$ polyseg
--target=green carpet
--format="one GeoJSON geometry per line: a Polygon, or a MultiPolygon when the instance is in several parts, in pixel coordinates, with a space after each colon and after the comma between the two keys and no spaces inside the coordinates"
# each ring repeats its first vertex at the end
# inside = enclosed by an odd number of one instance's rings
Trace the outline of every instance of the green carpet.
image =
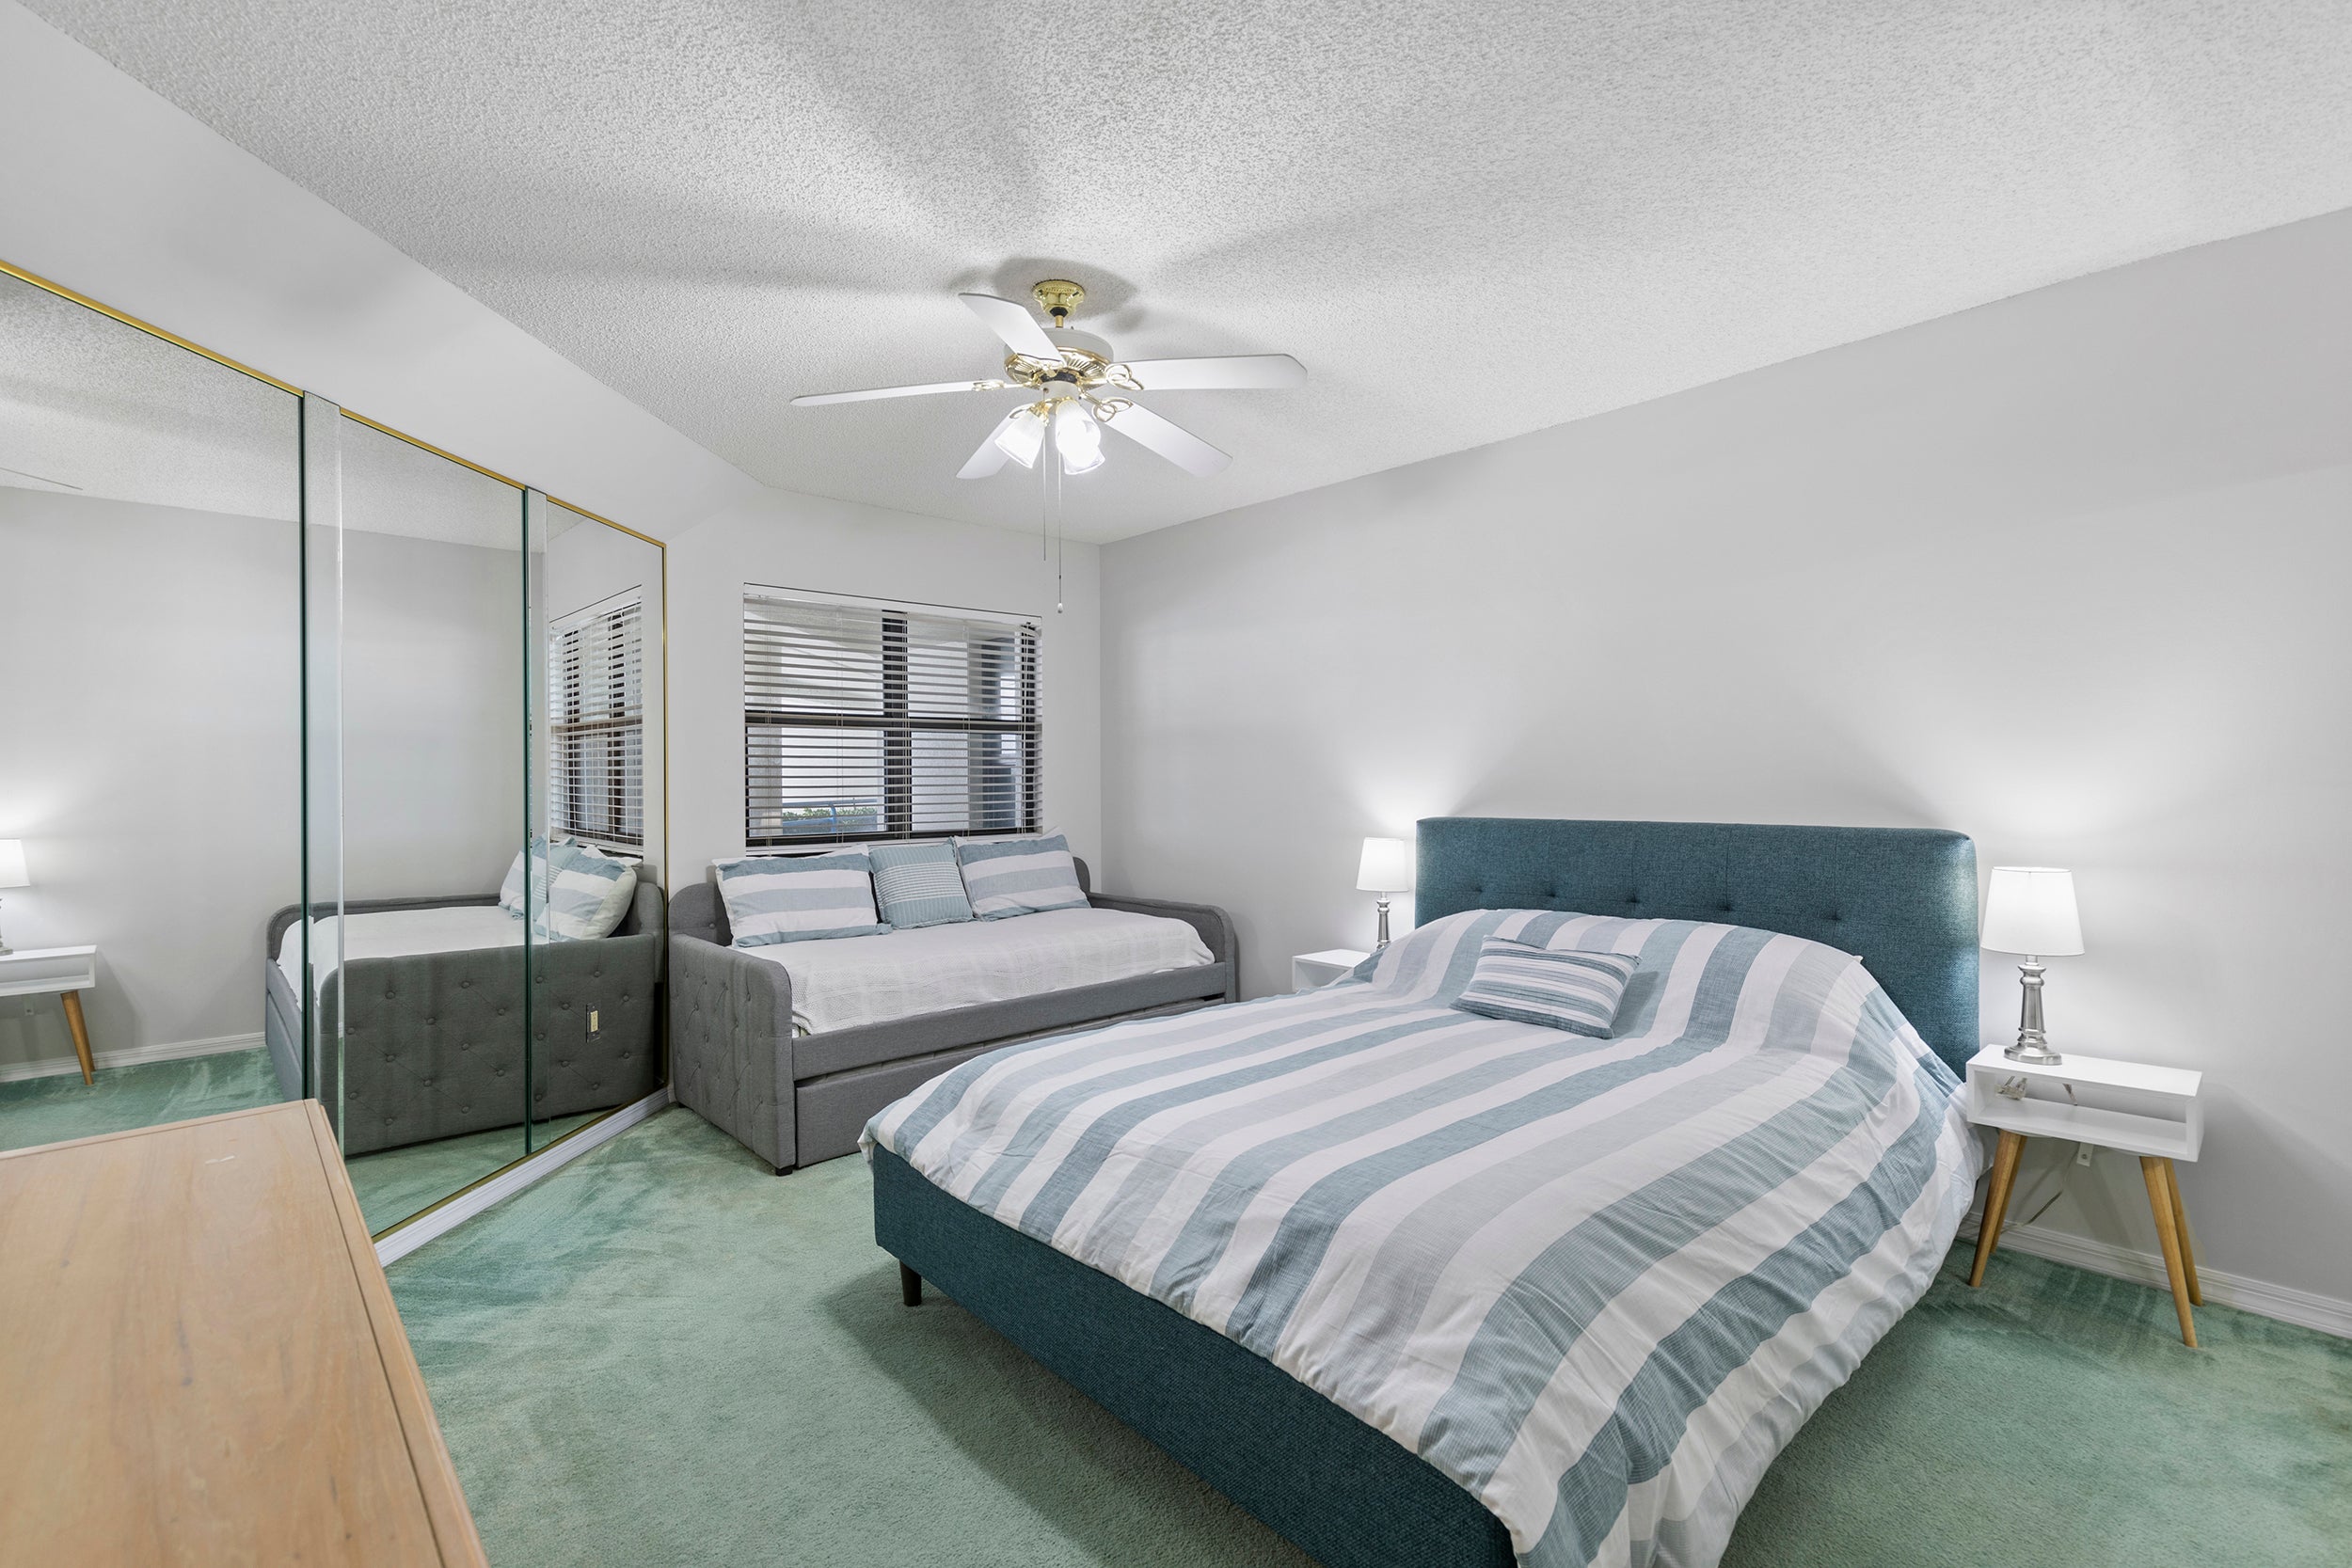
{"type": "MultiPolygon", "coordinates": [[[[448,1138],[350,1158],[345,1164],[367,1227],[375,1234],[524,1155],[521,1130],[518,1126],[448,1138]]],[[[604,1113],[595,1112],[539,1123],[533,1132],[532,1148],[543,1148],[568,1131],[604,1113]]]]}
{"type": "MultiPolygon", "coordinates": [[[[768,1564],[842,1568],[921,1563],[1138,1568],[1297,1568],[1309,1560],[950,1303],[902,1309],[894,1263],[871,1243],[869,1180],[861,1160],[838,1160],[783,1179],[689,1112],[672,1109],[390,1267],[394,1291],[495,1568],[768,1564]]],[[[2200,1311],[2201,1353],[2179,1345],[2168,1295],[2013,1254],[1999,1259],[1982,1292],[1965,1289],[1959,1252],[1937,1284],[1780,1457],[1741,1522],[1725,1568],[1991,1568],[2259,1563],[2268,1568],[2343,1568],[2352,1538],[2352,1344],[2215,1307],[2200,1311]]]]}
{"type": "Polygon", "coordinates": [[[97,1070],[89,1085],[76,1072],[0,1084],[0,1148],[18,1148],[277,1103],[281,1097],[267,1049],[253,1049],[97,1070]]]}

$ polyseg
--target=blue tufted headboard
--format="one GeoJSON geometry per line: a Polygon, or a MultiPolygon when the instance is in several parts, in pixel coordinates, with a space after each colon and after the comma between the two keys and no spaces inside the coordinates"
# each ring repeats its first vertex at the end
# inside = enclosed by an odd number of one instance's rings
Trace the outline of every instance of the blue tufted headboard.
{"type": "Polygon", "coordinates": [[[1804,937],[1859,956],[1928,1044],[1958,1071],[1979,1048],[1976,849],[1968,836],[1947,831],[1484,817],[1435,817],[1418,823],[1417,923],[1472,909],[1540,909],[1631,917],[1725,922],[1804,937]]]}

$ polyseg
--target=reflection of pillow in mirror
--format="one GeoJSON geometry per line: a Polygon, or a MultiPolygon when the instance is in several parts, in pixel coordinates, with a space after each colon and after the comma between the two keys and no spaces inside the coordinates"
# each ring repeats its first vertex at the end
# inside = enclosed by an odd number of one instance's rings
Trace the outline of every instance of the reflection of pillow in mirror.
{"type": "MultiPolygon", "coordinates": [[[[544,842],[527,854],[531,864],[531,909],[543,911],[548,908],[549,870],[559,871],[580,851],[578,846],[563,842],[544,842]]],[[[525,852],[518,851],[507,873],[500,893],[499,906],[518,918],[527,914],[524,899],[525,852]]]]}
{"type": "Polygon", "coordinates": [[[550,879],[543,930],[554,940],[596,940],[609,935],[626,916],[637,884],[637,872],[631,864],[578,846],[566,846],[574,851],[550,879]]]}

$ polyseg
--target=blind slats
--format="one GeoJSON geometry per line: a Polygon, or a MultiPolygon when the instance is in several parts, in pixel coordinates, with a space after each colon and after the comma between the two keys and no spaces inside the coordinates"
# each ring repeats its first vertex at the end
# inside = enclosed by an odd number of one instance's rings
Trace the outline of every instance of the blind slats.
{"type": "Polygon", "coordinates": [[[751,847],[1036,829],[1040,821],[1036,626],[916,609],[854,606],[746,593],[744,603],[746,839],[751,847]]]}
{"type": "Polygon", "coordinates": [[[549,816],[554,832],[577,838],[639,847],[644,844],[642,627],[642,601],[633,599],[560,626],[549,634],[548,671],[549,689],[549,816]]]}

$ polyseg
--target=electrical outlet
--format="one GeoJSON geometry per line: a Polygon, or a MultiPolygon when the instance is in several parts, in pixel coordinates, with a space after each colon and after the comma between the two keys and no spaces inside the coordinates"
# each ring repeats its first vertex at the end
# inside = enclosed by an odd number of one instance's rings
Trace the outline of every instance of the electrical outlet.
{"type": "Polygon", "coordinates": [[[600,1031],[600,1009],[592,1006],[588,1011],[587,1020],[587,1035],[590,1039],[596,1038],[600,1031]]]}
{"type": "Polygon", "coordinates": [[[2095,1146],[2086,1143],[2078,1144],[2078,1149],[2074,1164],[2078,1166],[2087,1167],[2091,1164],[2095,1146]]]}

